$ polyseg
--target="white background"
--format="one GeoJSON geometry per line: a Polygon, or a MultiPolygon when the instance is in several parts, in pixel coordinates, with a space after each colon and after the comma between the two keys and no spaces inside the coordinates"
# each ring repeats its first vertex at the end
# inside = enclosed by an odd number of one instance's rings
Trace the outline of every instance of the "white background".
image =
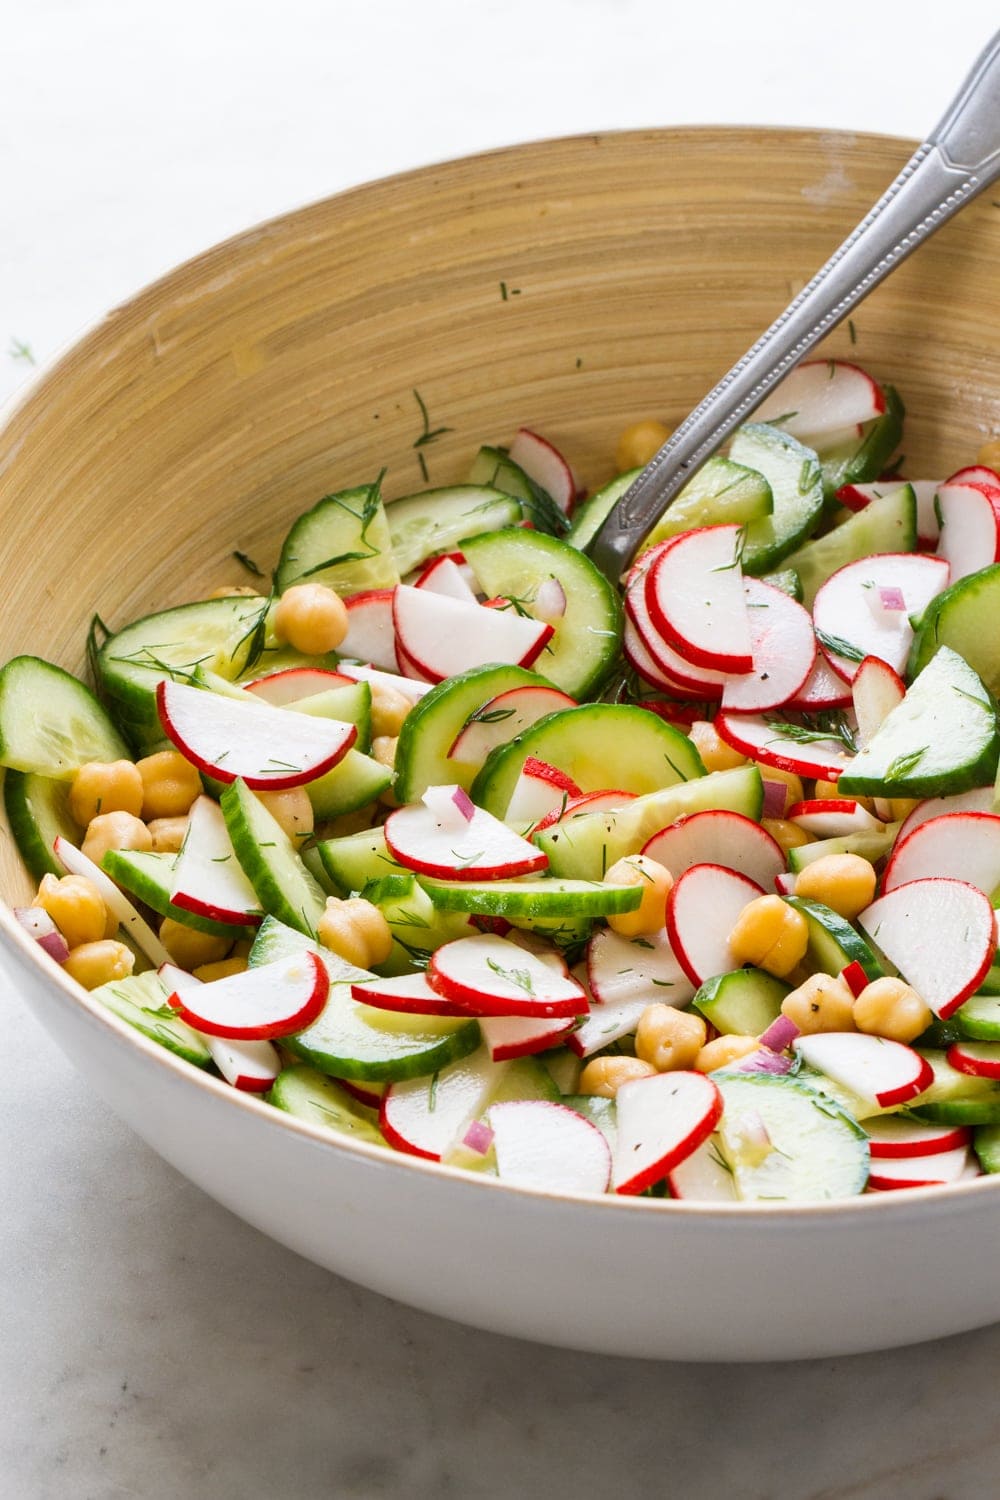
{"type": "MultiPolygon", "coordinates": [[[[183,1181],[111,1117],[10,994],[3,997],[5,1063],[0,1106],[0,1500],[202,1500],[264,1492],[278,1497],[428,1497],[667,1493],[746,1500],[980,1500],[995,1490],[996,1436],[991,1392],[1000,1338],[995,1329],[917,1351],[755,1371],[641,1364],[560,1354],[457,1328],[338,1282],[240,1224],[183,1181]]],[[[40,365],[102,312],[181,259],[254,222],[368,178],[453,155],[545,135],[674,123],[744,122],[838,127],[918,136],[932,125],[1000,15],[986,0],[930,6],[871,0],[671,3],[667,0],[291,0],[162,0],[0,0],[0,398],[10,394],[40,365]]]]}

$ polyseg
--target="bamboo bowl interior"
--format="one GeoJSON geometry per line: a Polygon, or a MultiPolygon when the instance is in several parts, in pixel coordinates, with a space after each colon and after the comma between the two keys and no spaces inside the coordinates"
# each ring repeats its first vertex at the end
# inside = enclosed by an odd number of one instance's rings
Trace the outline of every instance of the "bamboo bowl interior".
{"type": "MultiPolygon", "coordinates": [[[[86,628],[95,609],[110,626],[247,578],[232,555],[237,548],[269,569],[290,519],[326,492],[371,479],[383,467],[388,498],[423,487],[421,452],[434,484],[460,481],[479,442],[507,440],[521,423],[540,429],[564,449],[591,488],[610,477],[616,434],[638,416],[679,420],[784,305],[884,189],[911,150],[907,143],[884,138],[782,131],[702,129],[597,135],[535,144],[422,170],[363,187],[256,228],[186,264],[111,314],[38,381],[0,435],[4,607],[0,615],[0,660],[27,651],[81,672],[86,628]],[[417,449],[422,423],[417,391],[441,436],[417,449]]],[[[1000,367],[1000,211],[982,199],[898,271],[825,346],[896,382],[907,404],[906,472],[936,476],[969,461],[995,427],[1000,367]]],[[[30,887],[9,837],[0,838],[0,894],[22,900],[30,887]]]]}

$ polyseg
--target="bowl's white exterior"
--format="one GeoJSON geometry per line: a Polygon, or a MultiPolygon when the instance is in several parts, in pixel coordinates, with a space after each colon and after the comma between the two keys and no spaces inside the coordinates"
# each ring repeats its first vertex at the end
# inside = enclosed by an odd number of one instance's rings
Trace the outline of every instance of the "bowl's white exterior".
{"type": "Polygon", "coordinates": [[[161,1155],[234,1213],[308,1258],[365,1286],[429,1311],[509,1335],[602,1353],[701,1361],[789,1359],[851,1353],[909,1343],[975,1327],[1000,1318],[1000,1282],[995,1269],[999,1184],[984,1178],[955,1188],[874,1196],[828,1207],[719,1210],[697,1205],[551,1196],[523,1191],[363,1145],[342,1143],[200,1073],[71,992],[4,911],[0,916],[3,962],[40,1021],[97,1091],[161,1155]]]}

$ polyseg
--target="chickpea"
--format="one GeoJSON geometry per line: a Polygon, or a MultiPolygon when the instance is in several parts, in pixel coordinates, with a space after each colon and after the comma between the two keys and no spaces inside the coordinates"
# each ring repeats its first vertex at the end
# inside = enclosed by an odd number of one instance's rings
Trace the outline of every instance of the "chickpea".
{"type": "Polygon", "coordinates": [[[314,817],[312,804],[304,786],[272,791],[259,791],[254,794],[296,846],[309,837],[314,829],[314,817]]]}
{"type": "Polygon", "coordinates": [[[154,818],[147,825],[152,841],[153,852],[162,853],[172,853],[179,852],[183,844],[186,834],[189,820],[187,816],[154,818]]]}
{"type": "Polygon", "coordinates": [[[772,836],[786,854],[791,849],[802,847],[814,841],[813,836],[799,825],[783,818],[778,819],[766,818],[761,820],[761,826],[772,836]]]}
{"type": "Polygon", "coordinates": [[[138,817],[142,812],[143,790],[141,778],[134,763],[126,759],[113,762],[87,762],[78,769],[69,790],[69,807],[74,820],[84,829],[98,814],[122,811],[138,817]]]}
{"type": "Polygon", "coordinates": [[[246,957],[232,955],[220,960],[199,965],[192,971],[195,977],[204,982],[210,982],[247,971],[248,965],[246,957]]]}
{"type": "Polygon", "coordinates": [[[754,898],[741,912],[729,936],[729,947],[736,964],[748,963],[764,969],[780,978],[790,973],[802,961],[808,946],[808,926],[804,916],[775,894],[754,898]]]}
{"type": "Polygon", "coordinates": [[[395,758],[398,742],[398,737],[380,735],[373,739],[371,752],[372,756],[377,762],[390,769],[394,768],[395,758]]]}
{"type": "Polygon", "coordinates": [[[48,872],[42,877],[35,903],[46,910],[64,937],[70,949],[79,945],[101,940],[107,936],[108,914],[103,898],[96,884],[88,878],[76,875],[56,876],[48,872]]]}
{"type": "MultiPolygon", "coordinates": [[[[872,799],[882,803],[883,821],[888,822],[902,822],[919,804],[919,799],[903,798],[891,798],[889,799],[872,799]]],[[[876,807],[876,816],[880,815],[877,805],[876,807]]]]}
{"type": "Polygon", "coordinates": [[[320,655],[335,650],[348,634],[349,618],[344,602],[334,590],[318,583],[305,583],[292,586],[282,595],[273,613],[272,626],[275,637],[279,642],[286,642],[305,655],[320,655]]]}
{"type": "Polygon", "coordinates": [[[97,865],[101,864],[105,854],[112,850],[135,850],[146,853],[152,849],[152,838],[146,825],[138,818],[126,812],[113,812],[98,815],[90,821],[81,846],[83,854],[97,865]]]}
{"type": "Polygon", "coordinates": [[[977,454],[977,464],[1000,472],[1000,438],[995,437],[990,439],[981,446],[977,454]]]}
{"type": "Polygon", "coordinates": [[[853,1015],[854,1023],[859,1031],[906,1043],[913,1042],[932,1022],[932,1012],[918,993],[901,979],[885,977],[873,981],[864,988],[854,1002],[853,1015]]]}
{"type": "Polygon", "coordinates": [[[666,901],[673,883],[672,875],[663,865],[647,856],[637,854],[619,859],[605,873],[605,883],[625,887],[642,886],[641,904],[632,911],[608,915],[607,926],[622,936],[631,938],[660,931],[664,927],[666,901]]]}
{"type": "Polygon", "coordinates": [[[619,1088],[629,1082],[655,1075],[657,1069],[638,1058],[621,1055],[606,1055],[593,1058],[583,1067],[578,1084],[578,1093],[614,1099],[619,1088]]]}
{"type": "Polygon", "coordinates": [[[373,804],[337,816],[323,824],[324,837],[339,838],[370,829],[373,822],[373,804]]]}
{"type": "Polygon", "coordinates": [[[782,819],[786,816],[790,807],[804,798],[803,784],[801,778],[795,773],[771,766],[760,764],[759,768],[763,782],[783,785],[785,789],[784,803],[782,809],[782,819]]]}
{"type": "Polygon", "coordinates": [[[875,869],[869,861],[855,854],[844,853],[837,855],[824,855],[805,866],[797,876],[795,888],[796,895],[823,903],[849,921],[853,920],[873,901],[877,879],[875,869]]]}
{"type": "Polygon", "coordinates": [[[146,822],[166,817],[178,817],[187,814],[202,790],[201,780],[197,770],[178,750],[164,750],[142,758],[137,764],[144,788],[142,815],[146,822]]]}
{"type": "Polygon", "coordinates": [[[690,1068],[706,1042],[707,1028],[705,1020],[695,1012],[678,1010],[663,1003],[654,1003],[642,1012],[635,1034],[636,1055],[659,1072],[690,1068]]]}
{"type": "Polygon", "coordinates": [[[855,1030],[854,1009],[854,998],[847,983],[840,975],[814,974],[783,998],[781,1012],[805,1034],[822,1032],[855,1030]]]}
{"type": "Polygon", "coordinates": [[[123,943],[108,939],[102,939],[83,943],[72,948],[64,964],[65,970],[87,990],[93,990],[106,983],[124,978],[132,973],[135,960],[134,953],[123,943]]]}
{"type": "Polygon", "coordinates": [[[259,597],[259,591],[251,585],[222,585],[213,590],[207,597],[213,599],[232,597],[259,597]]]}
{"type": "Polygon", "coordinates": [[[698,1051],[693,1063],[693,1069],[699,1072],[706,1073],[727,1067],[759,1049],[759,1039],[750,1035],[727,1034],[719,1036],[708,1042],[698,1051]]]}
{"type": "Polygon", "coordinates": [[[623,430],[619,437],[616,448],[616,466],[619,473],[624,473],[631,469],[645,466],[670,437],[670,430],[658,419],[644,419],[631,424],[623,430]]]}
{"type": "Polygon", "coordinates": [[[192,972],[203,965],[218,962],[225,958],[231,946],[231,939],[202,932],[166,916],[160,924],[159,936],[174,962],[192,972]]]}
{"type": "Polygon", "coordinates": [[[725,742],[718,734],[713,724],[707,721],[695,721],[689,731],[689,736],[708,772],[732,769],[748,764],[748,758],[725,742]]]}
{"type": "Polygon", "coordinates": [[[322,944],[356,967],[366,969],[387,959],[392,949],[392,934],[383,912],[372,903],[360,898],[341,899],[330,897],[317,926],[317,937],[322,944]]]}
{"type": "Polygon", "coordinates": [[[372,734],[377,737],[398,737],[403,722],[413,705],[409,699],[395,688],[373,683],[371,702],[371,722],[372,734]]]}

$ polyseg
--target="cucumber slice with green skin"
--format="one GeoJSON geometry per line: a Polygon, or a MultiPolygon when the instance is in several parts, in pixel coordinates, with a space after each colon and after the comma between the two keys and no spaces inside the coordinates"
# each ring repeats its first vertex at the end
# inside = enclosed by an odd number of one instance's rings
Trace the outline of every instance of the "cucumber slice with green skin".
{"type": "Polygon", "coordinates": [[[393,774],[391,770],[353,747],[342,760],[328,772],[305,786],[317,823],[369,805],[392,784],[393,774]]]}
{"type": "Polygon", "coordinates": [[[374,1113],[362,1106],[333,1079],[305,1064],[296,1064],[281,1071],[267,1095],[267,1102],[293,1116],[354,1139],[383,1146],[387,1144],[377,1124],[374,1113]]]}
{"type": "Polygon", "coordinates": [[[745,968],[711,978],[702,985],[690,1002],[720,1033],[758,1037],[780,1014],[782,1001],[792,988],[763,969],[745,968]]]}
{"type": "Polygon", "coordinates": [[[774,504],[771,486],[765,473],[721,456],[714,456],[707,461],[675,498],[664,515],[640,545],[640,552],[681,532],[706,526],[748,523],[765,519],[773,514],[774,504]]]}
{"type": "Polygon", "coordinates": [[[486,445],[479,450],[469,474],[470,484],[482,484],[517,499],[520,503],[523,518],[532,523],[534,529],[560,537],[569,531],[570,524],[566,516],[548,493],[529,476],[509,455],[506,449],[486,445]]]}
{"type": "Polygon", "coordinates": [[[641,472],[640,468],[634,468],[614,478],[577,506],[573,513],[570,528],[566,538],[567,542],[585,552],[619,498],[624,494],[641,472]]]}
{"type": "Polygon", "coordinates": [[[320,842],[315,848],[324,869],[333,886],[344,895],[358,892],[369,882],[391,874],[404,875],[411,874],[388,853],[383,827],[379,827],[320,842]]]}
{"type": "Polygon", "coordinates": [[[625,887],[586,881],[551,879],[500,880],[489,882],[452,882],[423,877],[420,882],[436,907],[451,911],[503,916],[513,921],[524,916],[545,919],[564,917],[595,918],[634,910],[641,904],[642,890],[640,886],[625,887]]]}
{"type": "Polygon", "coordinates": [[[173,905],[171,895],[176,854],[129,850],[110,850],[102,859],[101,866],[114,882],[156,912],[194,930],[234,940],[252,933],[254,929],[226,924],[173,905]]]}
{"type": "Polygon", "coordinates": [[[811,608],[819,587],[841,567],[875,553],[901,553],[915,550],[917,542],[916,497],[912,485],[904,484],[854,514],[830,531],[806,543],[786,559],[787,567],[795,570],[801,579],[803,604],[811,608]]]}
{"type": "Polygon", "coordinates": [[[314,1023],[299,1034],[281,1039],[283,1047],[327,1075],[354,1080],[390,1080],[428,1075],[475,1050],[480,1043],[479,1025],[473,1020],[458,1020],[383,1011],[352,1000],[350,984],[372,976],[278,921],[265,921],[250,953],[250,965],[271,962],[305,948],[321,957],[332,982],[326,1007],[314,1023]]]}
{"type": "Polygon", "coordinates": [[[834,838],[822,840],[788,850],[788,868],[794,875],[802,871],[807,865],[822,857],[847,853],[856,854],[874,863],[886,855],[892,847],[899,825],[890,823],[883,831],[863,831],[834,838]]]}
{"type": "Polygon", "coordinates": [[[7,769],[3,778],[4,805],[11,831],[19,852],[31,875],[39,882],[47,872],[60,876],[66,873],[53,854],[54,840],[60,835],[75,843],[81,833],[69,810],[69,783],[44,776],[7,769]]]}
{"type": "Polygon", "coordinates": [[[934,1123],[974,1126],[1000,1124],[1000,1094],[988,1097],[943,1100],[933,1103],[919,1103],[911,1107],[915,1117],[934,1123]]]}
{"type": "Polygon", "coordinates": [[[186,680],[200,666],[233,681],[244,672],[259,675],[264,660],[253,661],[269,603],[264,597],[232,596],[193,603],[144,617],[105,639],[96,656],[99,691],[111,704],[124,733],[139,750],[162,743],[164,736],[156,705],[157,683],[167,675],[186,680]]]}
{"type": "Polygon", "coordinates": [[[129,757],[129,748],[91,690],[69,673],[35,656],[18,656],[9,661],[0,671],[0,764],[6,768],[65,781],[71,780],[81,765],[90,761],[113,761],[129,757]]]}
{"type": "Polygon", "coordinates": [[[465,557],[487,597],[502,596],[516,601],[518,609],[532,615],[540,586],[555,578],[564,590],[565,613],[554,621],[555,634],[543,649],[539,664],[550,683],[579,699],[593,693],[610,672],[620,653],[623,627],[622,609],[615,589],[589,559],[573,545],[540,532],[516,528],[469,539],[464,546],[465,557]]]}
{"type": "Polygon", "coordinates": [[[582,814],[534,834],[533,841],[547,853],[551,876],[601,881],[606,872],[619,858],[639,852],[652,836],[682,816],[717,808],[733,810],[759,821],[763,802],[763,787],[759,768],[753,764],[728,771],[717,772],[634,799],[614,812],[582,814]]]}
{"type": "Polygon", "coordinates": [[[739,430],[731,446],[730,455],[732,461],[759,472],[770,485],[773,499],[773,513],[748,523],[742,555],[742,566],[745,573],[757,575],[773,570],[808,538],[823,512],[822,476],[818,458],[814,452],[775,427],[764,424],[750,424],[739,430]]]}
{"type": "Polygon", "coordinates": [[[840,779],[839,788],[846,794],[922,799],[990,784],[996,776],[1000,744],[996,710],[991,695],[973,669],[951,648],[943,644],[840,779]]]}
{"type": "Polygon", "coordinates": [[[377,481],[373,484],[326,495],[293,523],[283,544],[274,580],[279,594],[298,583],[319,583],[343,595],[392,586],[399,581],[398,568],[392,552],[389,528],[377,481]]]}
{"type": "Polygon", "coordinates": [[[761,581],[781,590],[799,603],[803,603],[803,587],[800,577],[792,566],[763,575],[761,581]]]}
{"type": "Polygon", "coordinates": [[[805,918],[808,929],[808,944],[805,961],[811,971],[837,975],[850,963],[856,962],[860,964],[869,980],[880,978],[885,973],[874,952],[862,936],[841,916],[823,903],[793,896],[784,898],[788,904],[805,918]]]}
{"type": "Polygon", "coordinates": [[[552,687],[545,677],[513,665],[497,665],[476,668],[448,679],[434,686],[408,713],[401,727],[395,755],[395,795],[401,804],[417,801],[429,786],[457,784],[469,791],[479,767],[449,759],[448,753],[457,736],[476,712],[498,695],[511,689],[524,686],[552,687]]]}
{"type": "Polygon", "coordinates": [[[168,991],[154,971],[146,971],[100,986],[91,992],[93,998],[144,1035],[195,1066],[203,1068],[210,1066],[212,1058],[207,1045],[199,1033],[185,1023],[168,1004],[168,991]]]}
{"type": "Polygon", "coordinates": [[[234,851],[265,912],[311,936],[325,908],[326,896],[302,861],[290,838],[267,809],[242,781],[236,780],[222,792],[220,803],[234,851]]]}
{"type": "Polygon", "coordinates": [[[1000,1122],[1000,1080],[972,1076],[962,1073],[951,1066],[944,1051],[922,1047],[917,1049],[934,1070],[934,1082],[908,1109],[920,1118],[941,1123],[974,1125],[1000,1122]]]}
{"type": "Polygon", "coordinates": [[[456,550],[468,537],[516,525],[522,518],[522,507],[514,496],[499,493],[482,482],[465,485],[437,488],[400,498],[389,503],[386,510],[392,552],[401,573],[406,576],[435,554],[456,550]]]}
{"type": "Polygon", "coordinates": [[[323,717],[356,724],[358,731],[354,749],[359,752],[368,752],[371,742],[371,683],[361,681],[337,688],[333,688],[306,698],[284,705],[288,710],[315,717],[323,717]]]}
{"type": "Polygon", "coordinates": [[[993,1041],[1000,1041],[1000,995],[988,995],[980,993],[967,1000],[952,1016],[964,1036],[978,1040],[993,1041]]]}
{"type": "Polygon", "coordinates": [[[1000,1124],[986,1124],[976,1128],[973,1140],[973,1149],[983,1172],[991,1174],[1000,1172],[1000,1124]]]}
{"type": "Polygon", "coordinates": [[[823,452],[821,462],[824,493],[829,503],[839,489],[848,484],[865,483],[877,479],[886,469],[901,440],[905,410],[897,391],[891,385],[884,385],[885,412],[865,425],[860,435],[823,452]]]}
{"type": "Polygon", "coordinates": [[[585,792],[610,788],[644,794],[704,777],[705,768],[690,738],[650,711],[627,704],[590,703],[546,716],[507,744],[492,752],[472,784],[472,798],[496,817],[503,817],[525,762],[530,755],[565,772],[585,792]]]}
{"type": "Polygon", "coordinates": [[[617,1140],[617,1114],[615,1100],[597,1095],[570,1094],[562,1096],[560,1102],[573,1109],[601,1131],[613,1153],[617,1140]]]}
{"type": "Polygon", "coordinates": [[[949,647],[963,658],[994,697],[1000,695],[1000,631],[984,627],[986,623],[1000,618],[1000,564],[994,564],[959,580],[932,599],[920,622],[911,648],[908,670],[911,677],[923,672],[941,646],[949,647]]]}
{"type": "Polygon", "coordinates": [[[440,911],[414,875],[389,875],[374,879],[363,886],[361,892],[362,897],[379,907],[388,924],[393,940],[393,950],[388,960],[377,966],[380,974],[388,976],[412,972],[415,967],[424,966],[435,949],[452,940],[472,934],[466,915],[440,911]]]}
{"type": "Polygon", "coordinates": [[[831,1099],[795,1077],[720,1071],[711,1075],[723,1095],[724,1111],[714,1139],[732,1175],[737,1197],[742,1201],[817,1202],[862,1194],[869,1175],[869,1149],[867,1135],[854,1118],[831,1099]],[[741,1118],[756,1125],[762,1122],[771,1147],[761,1158],[740,1129],[741,1118]]]}

